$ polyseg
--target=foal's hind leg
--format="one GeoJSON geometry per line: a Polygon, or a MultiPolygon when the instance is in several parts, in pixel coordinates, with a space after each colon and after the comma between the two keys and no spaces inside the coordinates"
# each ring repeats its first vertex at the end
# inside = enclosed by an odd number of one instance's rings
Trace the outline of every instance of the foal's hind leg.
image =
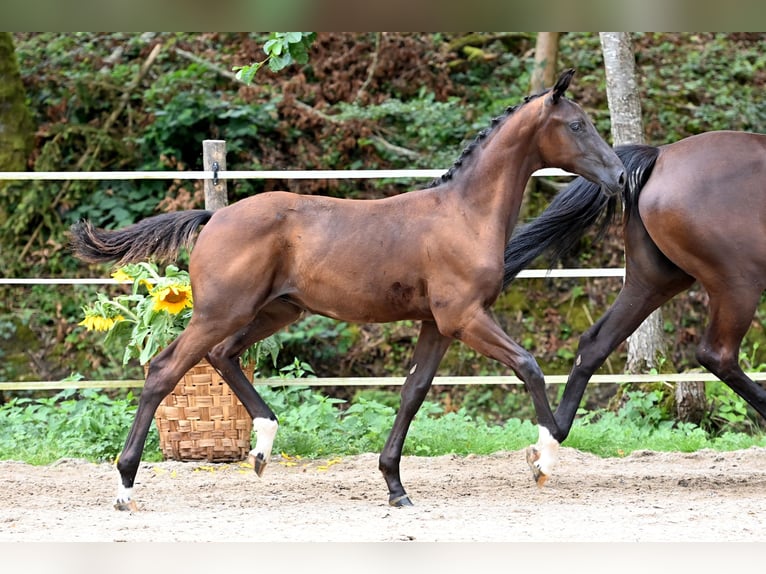
{"type": "Polygon", "coordinates": [[[269,407],[263,400],[243,372],[240,366],[239,357],[248,347],[298,319],[303,311],[288,301],[276,300],[260,311],[252,323],[214,347],[208,355],[208,359],[241,401],[253,419],[253,427],[256,432],[256,444],[250,453],[250,459],[258,477],[262,475],[269,461],[278,426],[277,418],[269,407]]]}
{"type": "Polygon", "coordinates": [[[723,381],[754,408],[762,417],[766,418],[766,391],[745,374],[739,364],[739,353],[741,342],[749,328],[762,293],[759,289],[749,286],[744,288],[724,287],[722,293],[717,290],[709,289],[710,301],[709,306],[711,315],[709,325],[697,349],[697,358],[700,363],[723,381]]]}
{"type": "Polygon", "coordinates": [[[387,484],[389,492],[389,504],[396,507],[411,506],[412,504],[400,480],[400,463],[404,442],[411,422],[421,405],[430,387],[435,373],[452,339],[441,334],[433,322],[423,321],[415,348],[412,366],[401,390],[401,403],[392,428],[379,458],[379,467],[387,484]]]}
{"type": "Polygon", "coordinates": [[[225,337],[192,318],[185,331],[172,343],[155,357],[150,363],[145,383],[140,395],[138,407],[124,446],[117,463],[120,478],[115,508],[119,510],[135,510],[136,506],[132,498],[132,491],[147,436],[154,414],[162,399],[168,395],[186,372],[200,360],[211,346],[225,337]]]}

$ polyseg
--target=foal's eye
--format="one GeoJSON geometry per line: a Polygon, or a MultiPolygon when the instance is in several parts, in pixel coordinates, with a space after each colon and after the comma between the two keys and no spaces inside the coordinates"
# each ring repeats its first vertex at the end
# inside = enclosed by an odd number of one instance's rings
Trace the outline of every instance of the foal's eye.
{"type": "Polygon", "coordinates": [[[582,127],[582,122],[578,121],[574,121],[569,124],[570,129],[574,132],[578,132],[581,131],[582,127]]]}

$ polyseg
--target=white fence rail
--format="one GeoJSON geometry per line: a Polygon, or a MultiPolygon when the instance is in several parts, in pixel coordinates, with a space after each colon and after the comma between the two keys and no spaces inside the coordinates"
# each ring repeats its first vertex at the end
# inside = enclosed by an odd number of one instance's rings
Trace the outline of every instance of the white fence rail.
{"type": "MultiPolygon", "coordinates": [[[[287,170],[241,171],[237,170],[163,171],[105,171],[83,172],[0,172],[0,180],[130,180],[153,179],[175,180],[184,179],[208,180],[257,179],[371,179],[402,178],[437,178],[446,172],[442,169],[403,169],[399,170],[287,170]]],[[[624,277],[624,268],[602,268],[593,269],[525,270],[519,273],[518,278],[607,277],[624,277]]],[[[0,277],[0,285],[45,285],[116,284],[114,280],[106,278],[8,278],[0,277]]],[[[532,177],[572,177],[572,173],[556,168],[545,168],[535,172],[532,177]]]]}
{"type": "MultiPolygon", "coordinates": [[[[84,172],[0,172],[0,180],[130,180],[153,179],[177,180],[182,179],[210,180],[253,179],[339,179],[437,178],[447,170],[416,169],[412,170],[388,170],[244,171],[222,170],[187,171],[106,171],[84,172]]],[[[78,381],[46,381],[0,382],[0,390],[42,390],[72,388],[141,388],[144,380],[82,380],[78,381]]],[[[291,382],[280,379],[258,379],[255,384],[283,385],[290,384],[322,386],[394,386],[403,384],[404,377],[353,377],[339,378],[299,379],[291,382]]],[[[526,270],[519,273],[518,278],[557,278],[624,277],[624,268],[610,268],[592,269],[578,268],[574,269],[526,270]]],[[[609,383],[695,380],[718,380],[709,373],[683,373],[656,375],[596,375],[590,380],[595,383],[609,383]]],[[[0,284],[11,285],[100,285],[119,284],[112,278],[0,278],[0,284]]],[[[516,376],[471,376],[467,377],[435,377],[434,385],[522,384],[516,376]]],[[[566,177],[574,174],[555,168],[545,168],[534,173],[534,177],[566,177]]],[[[566,375],[546,376],[546,383],[566,383],[566,375]]],[[[754,380],[766,380],[766,373],[749,373],[754,380]]]]}
{"type": "MultiPolygon", "coordinates": [[[[555,269],[547,270],[543,269],[527,270],[521,271],[516,277],[521,278],[582,278],[605,277],[624,277],[624,268],[571,268],[567,269],[555,269]]],[[[104,285],[124,283],[129,285],[130,281],[117,282],[116,280],[108,278],[0,278],[0,284],[16,285],[104,285]]]]}
{"type": "MultiPolygon", "coordinates": [[[[286,170],[238,171],[234,170],[176,171],[103,171],[81,172],[0,172],[0,180],[131,180],[154,179],[170,180],[191,179],[199,180],[260,179],[376,179],[399,178],[436,178],[445,173],[443,169],[405,169],[400,170],[286,170]]],[[[550,176],[572,176],[573,174],[557,168],[546,168],[534,172],[533,177],[550,176]]]]}

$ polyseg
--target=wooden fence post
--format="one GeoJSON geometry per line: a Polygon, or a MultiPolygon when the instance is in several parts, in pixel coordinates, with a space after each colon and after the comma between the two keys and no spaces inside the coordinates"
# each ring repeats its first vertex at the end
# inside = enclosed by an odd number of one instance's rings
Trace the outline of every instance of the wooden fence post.
{"type": "MultiPolygon", "coordinates": [[[[203,140],[203,169],[206,171],[213,171],[217,172],[226,170],[226,144],[225,140],[203,140]]],[[[228,202],[226,180],[214,179],[204,179],[205,210],[216,210],[226,206],[228,202]]]]}

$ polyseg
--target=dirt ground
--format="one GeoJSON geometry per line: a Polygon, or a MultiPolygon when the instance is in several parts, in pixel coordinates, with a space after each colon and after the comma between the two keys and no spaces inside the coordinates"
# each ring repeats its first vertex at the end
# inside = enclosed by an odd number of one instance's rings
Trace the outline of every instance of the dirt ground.
{"type": "Polygon", "coordinates": [[[113,465],[66,459],[42,468],[11,461],[0,462],[0,541],[49,542],[214,542],[233,541],[328,542],[462,541],[471,542],[561,542],[766,541],[766,449],[758,448],[722,453],[707,450],[690,454],[641,451],[620,459],[603,459],[564,446],[555,474],[541,490],[534,484],[521,451],[482,456],[404,457],[401,476],[415,506],[401,509],[388,506],[386,489],[374,454],[315,461],[274,459],[260,480],[244,463],[213,464],[171,461],[141,464],[135,491],[139,512],[119,512],[111,508],[118,475],[113,465]]]}

